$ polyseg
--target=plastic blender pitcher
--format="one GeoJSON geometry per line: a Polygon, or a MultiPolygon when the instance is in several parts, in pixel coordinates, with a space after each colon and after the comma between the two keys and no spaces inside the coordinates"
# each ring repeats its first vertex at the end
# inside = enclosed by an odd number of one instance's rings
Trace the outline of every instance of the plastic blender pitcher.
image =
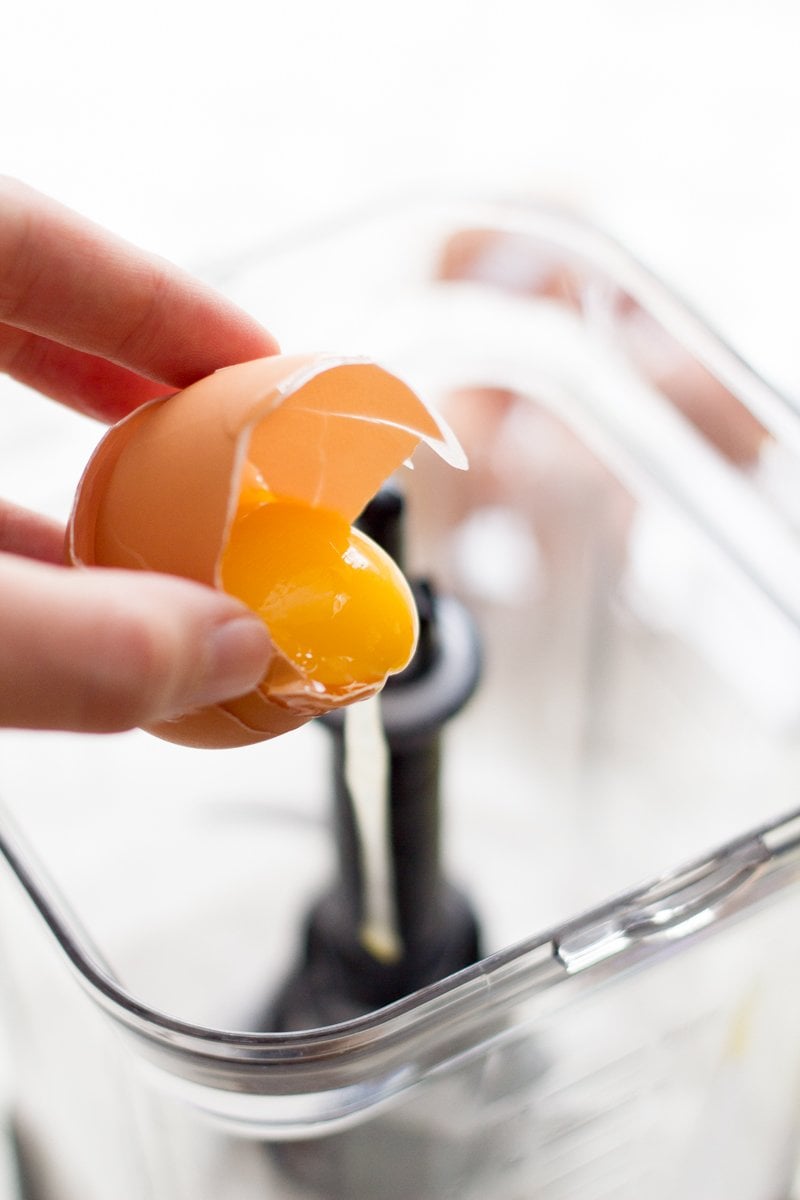
{"type": "Polygon", "coordinates": [[[796,1160],[800,1039],[797,1029],[800,815],[794,813],[800,707],[800,557],[792,469],[799,448],[797,411],[621,248],[571,218],[532,209],[424,204],[379,210],[229,263],[223,283],[258,315],[282,311],[284,350],[320,348],[371,355],[442,406],[470,453],[472,470],[459,476],[422,457],[403,478],[406,568],[433,606],[432,676],[422,723],[420,691],[385,697],[384,721],[406,808],[392,813],[389,883],[406,939],[435,913],[463,939],[412,991],[381,997],[379,968],[373,1005],[352,998],[372,969],[355,970],[335,937],[364,899],[376,852],[349,795],[340,731],[319,723],[257,748],[210,754],[165,745],[138,733],[102,738],[8,733],[1,738],[3,999],[10,1069],[8,1124],[16,1194],[23,1200],[260,1200],[270,1198],[664,1200],[785,1200],[796,1160]],[[285,999],[313,968],[320,1024],[288,1028],[285,999]],[[468,661],[457,702],[444,704],[453,663],[468,661]],[[353,1005],[326,1008],[338,989],[353,1005]]]}

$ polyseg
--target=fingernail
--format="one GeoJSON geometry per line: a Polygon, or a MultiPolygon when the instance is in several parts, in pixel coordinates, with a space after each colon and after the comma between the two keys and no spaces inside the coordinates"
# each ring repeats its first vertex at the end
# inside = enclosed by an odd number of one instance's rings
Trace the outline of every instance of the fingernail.
{"type": "Polygon", "coordinates": [[[202,678],[190,698],[190,705],[195,708],[243,695],[258,685],[266,672],[273,649],[266,626],[258,617],[240,616],[214,627],[206,643],[206,656],[202,678]]]}

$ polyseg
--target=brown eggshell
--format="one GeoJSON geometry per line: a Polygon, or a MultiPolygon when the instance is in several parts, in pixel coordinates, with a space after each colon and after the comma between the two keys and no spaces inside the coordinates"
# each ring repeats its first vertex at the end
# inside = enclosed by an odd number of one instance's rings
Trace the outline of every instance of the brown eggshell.
{"type": "MultiPolygon", "coordinates": [[[[453,465],[464,466],[463,454],[449,431],[405,384],[370,361],[317,356],[276,356],[225,368],[175,395],[143,406],[111,429],[98,446],[80,482],[68,529],[68,554],[73,564],[159,571],[220,588],[219,564],[235,514],[245,460],[252,462],[274,494],[335,510],[352,522],[388,476],[425,440],[453,465]]],[[[232,746],[258,742],[304,723],[311,717],[378,691],[375,685],[333,695],[311,681],[277,649],[264,682],[248,696],[155,726],[151,731],[168,740],[196,746],[232,746]]]]}

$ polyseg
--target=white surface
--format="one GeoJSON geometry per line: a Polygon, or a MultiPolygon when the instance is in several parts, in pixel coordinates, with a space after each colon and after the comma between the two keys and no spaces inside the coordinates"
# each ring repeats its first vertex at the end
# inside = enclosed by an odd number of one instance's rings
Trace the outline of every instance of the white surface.
{"type": "MultiPolygon", "coordinates": [[[[211,277],[225,256],[271,240],[286,229],[372,199],[415,189],[555,198],[574,205],[605,224],[683,291],[781,384],[800,391],[795,293],[800,267],[796,135],[800,113],[800,76],[796,69],[800,11],[792,0],[695,0],[654,7],[631,0],[500,1],[489,6],[455,0],[387,7],[360,0],[212,4],[147,0],[114,14],[96,0],[35,0],[11,7],[3,22],[3,70],[0,74],[0,170],[18,175],[128,237],[211,277]]],[[[13,406],[29,405],[26,394],[0,379],[0,437],[16,433],[13,406]]],[[[282,314],[278,304],[268,318],[280,339],[282,314]]],[[[87,432],[75,459],[80,463],[96,433],[87,432]]],[[[39,494],[40,479],[20,495],[39,494]]]]}
{"type": "Polygon", "coordinates": [[[694,295],[741,339],[768,353],[777,368],[794,367],[791,302],[799,267],[796,134],[800,92],[796,60],[800,14],[793,0],[679,0],[667,6],[643,5],[636,0],[499,1],[489,6],[462,0],[384,6],[363,0],[198,4],[182,0],[148,0],[113,12],[95,0],[36,0],[11,7],[4,17],[0,165],[137,240],[186,263],[204,263],[273,234],[276,229],[377,194],[441,185],[564,197],[603,219],[694,295]]]}

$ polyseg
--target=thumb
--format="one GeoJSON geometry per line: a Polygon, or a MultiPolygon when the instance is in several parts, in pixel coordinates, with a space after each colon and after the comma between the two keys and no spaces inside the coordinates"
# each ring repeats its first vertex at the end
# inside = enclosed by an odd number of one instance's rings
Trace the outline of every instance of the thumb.
{"type": "Polygon", "coordinates": [[[92,732],[114,732],[175,717],[193,709],[239,696],[255,687],[265,672],[273,649],[265,625],[236,600],[199,585],[171,577],[102,569],[76,569],[45,564],[0,553],[0,726],[92,732]]]}

